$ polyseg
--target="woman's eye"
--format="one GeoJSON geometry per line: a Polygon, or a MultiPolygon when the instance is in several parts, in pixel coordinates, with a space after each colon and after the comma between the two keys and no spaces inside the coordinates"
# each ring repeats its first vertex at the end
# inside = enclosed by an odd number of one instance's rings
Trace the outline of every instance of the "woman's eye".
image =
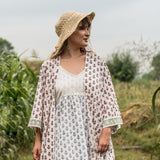
{"type": "Polygon", "coordinates": [[[81,30],[84,30],[86,28],[82,26],[78,28],[81,30]]]}
{"type": "Polygon", "coordinates": [[[80,30],[84,30],[87,29],[88,31],[88,27],[80,26],[79,28],[80,30]]]}

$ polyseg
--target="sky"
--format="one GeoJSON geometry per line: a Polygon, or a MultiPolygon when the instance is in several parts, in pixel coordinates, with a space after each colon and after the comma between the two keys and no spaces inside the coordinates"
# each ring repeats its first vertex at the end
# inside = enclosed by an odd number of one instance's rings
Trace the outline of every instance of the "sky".
{"type": "Polygon", "coordinates": [[[58,38],[55,32],[55,25],[59,18],[64,12],[71,11],[76,11],[82,13],[88,13],[94,11],[96,15],[92,23],[91,37],[90,37],[92,46],[95,52],[103,58],[107,58],[113,51],[117,47],[122,46],[127,42],[135,41],[139,41],[142,36],[144,40],[156,41],[160,41],[160,1],[158,0],[78,0],[80,1],[74,0],[0,0],[0,37],[5,39],[9,41],[14,47],[18,55],[23,54],[20,58],[29,57],[34,50],[37,53],[41,60],[48,58],[54,50],[56,45],[58,41],[58,38]]]}

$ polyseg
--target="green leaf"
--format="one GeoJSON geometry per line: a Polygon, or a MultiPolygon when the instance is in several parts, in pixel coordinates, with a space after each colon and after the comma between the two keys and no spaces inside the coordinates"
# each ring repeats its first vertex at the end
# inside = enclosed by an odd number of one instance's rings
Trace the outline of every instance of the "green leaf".
{"type": "Polygon", "coordinates": [[[156,96],[158,92],[159,90],[160,92],[160,87],[158,88],[157,88],[153,95],[152,100],[152,107],[154,118],[157,125],[158,122],[156,110],[156,106],[155,102],[156,100],[156,96]]]}

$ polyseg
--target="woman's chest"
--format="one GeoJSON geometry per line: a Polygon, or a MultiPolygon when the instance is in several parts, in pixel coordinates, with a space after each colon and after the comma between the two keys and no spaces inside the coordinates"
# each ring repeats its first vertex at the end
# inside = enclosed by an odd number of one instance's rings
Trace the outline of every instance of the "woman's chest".
{"type": "Polygon", "coordinates": [[[67,71],[72,74],[77,75],[82,72],[85,68],[85,57],[83,57],[85,56],[81,57],[77,59],[62,59],[61,57],[60,62],[60,66],[67,71]]]}

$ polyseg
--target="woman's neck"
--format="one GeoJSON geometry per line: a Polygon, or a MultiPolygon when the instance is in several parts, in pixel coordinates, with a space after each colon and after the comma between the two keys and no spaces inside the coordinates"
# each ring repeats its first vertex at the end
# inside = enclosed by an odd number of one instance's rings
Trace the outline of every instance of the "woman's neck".
{"type": "Polygon", "coordinates": [[[80,49],[81,48],[66,48],[63,54],[63,57],[68,58],[74,58],[72,59],[77,58],[82,56],[86,53],[81,52],[80,49]]]}

